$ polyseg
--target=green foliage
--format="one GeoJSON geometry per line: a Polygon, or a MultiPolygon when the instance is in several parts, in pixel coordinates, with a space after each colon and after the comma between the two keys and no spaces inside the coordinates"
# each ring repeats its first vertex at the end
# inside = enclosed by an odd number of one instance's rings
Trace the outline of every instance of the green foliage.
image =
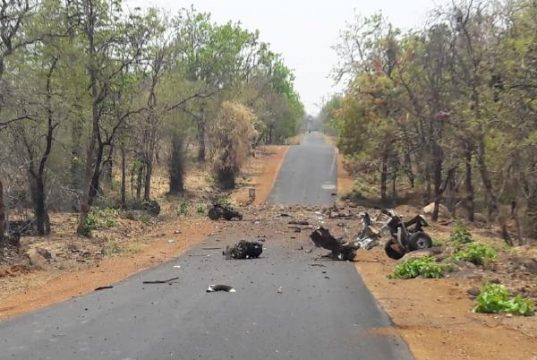
{"type": "Polygon", "coordinates": [[[527,316],[531,316],[535,314],[535,304],[530,300],[519,295],[512,297],[504,286],[500,284],[487,284],[482,288],[480,293],[476,300],[477,304],[474,308],[474,312],[485,313],[509,313],[514,315],[527,316]]]}
{"type": "Polygon", "coordinates": [[[410,259],[401,264],[397,265],[394,270],[390,277],[397,279],[409,279],[418,277],[431,278],[439,278],[443,277],[444,273],[447,269],[446,266],[438,263],[437,264],[436,260],[432,257],[427,256],[425,257],[410,259]]]}
{"type": "Polygon", "coordinates": [[[489,264],[494,261],[497,255],[497,251],[492,247],[488,245],[484,244],[475,243],[471,243],[459,249],[452,255],[455,260],[467,261],[472,263],[476,265],[485,265],[489,264]]]}
{"type": "Polygon", "coordinates": [[[180,204],[176,211],[177,213],[177,215],[183,216],[187,216],[188,214],[189,208],[189,204],[188,200],[184,199],[180,202],[180,204]]]}
{"type": "Polygon", "coordinates": [[[453,227],[450,239],[453,244],[457,246],[468,244],[473,242],[473,239],[471,234],[467,228],[462,222],[458,221],[453,227]]]}
{"type": "Polygon", "coordinates": [[[98,209],[100,208],[93,208],[88,214],[84,226],[84,230],[85,236],[90,236],[92,230],[99,229],[105,229],[110,228],[116,225],[119,214],[118,210],[110,208],[98,209]]]}
{"type": "Polygon", "coordinates": [[[201,205],[197,207],[196,212],[199,215],[204,215],[206,212],[206,208],[203,206],[201,205]]]}

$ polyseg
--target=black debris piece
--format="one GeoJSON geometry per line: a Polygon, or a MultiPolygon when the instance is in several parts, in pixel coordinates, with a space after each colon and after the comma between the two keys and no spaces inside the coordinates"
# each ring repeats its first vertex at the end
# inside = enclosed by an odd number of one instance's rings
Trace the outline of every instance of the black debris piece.
{"type": "Polygon", "coordinates": [[[106,286],[101,286],[94,289],[94,291],[98,291],[102,290],[111,289],[114,287],[110,285],[106,286]]]}
{"type": "Polygon", "coordinates": [[[174,277],[169,279],[163,280],[157,280],[143,281],[143,284],[168,284],[173,282],[179,279],[179,277],[174,277]]]}
{"type": "Polygon", "coordinates": [[[210,293],[215,292],[223,291],[233,293],[237,291],[231,286],[227,285],[220,284],[218,285],[211,285],[207,288],[206,292],[210,293]]]}
{"type": "Polygon", "coordinates": [[[292,220],[287,223],[290,225],[295,225],[308,226],[310,225],[308,221],[303,221],[305,220],[300,221],[294,220],[292,220]]]}
{"type": "Polygon", "coordinates": [[[319,227],[319,228],[313,231],[310,236],[315,245],[331,251],[329,256],[335,260],[340,260],[347,261],[345,260],[353,261],[356,255],[358,249],[356,245],[351,243],[344,243],[341,239],[337,239],[331,235],[329,231],[323,227],[319,227]]]}
{"type": "Polygon", "coordinates": [[[243,218],[242,214],[232,208],[231,207],[219,204],[214,204],[212,208],[208,211],[208,217],[212,220],[216,221],[222,218],[228,221],[235,219],[242,220],[243,218]]]}
{"type": "Polygon", "coordinates": [[[258,258],[262,254],[263,248],[262,244],[260,242],[241,240],[239,243],[233,246],[227,246],[225,250],[223,251],[223,255],[228,259],[243,259],[258,258]]]}

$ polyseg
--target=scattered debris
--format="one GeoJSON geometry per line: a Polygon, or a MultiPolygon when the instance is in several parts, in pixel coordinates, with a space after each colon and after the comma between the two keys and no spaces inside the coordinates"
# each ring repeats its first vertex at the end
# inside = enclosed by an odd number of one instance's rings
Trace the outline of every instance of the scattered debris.
{"type": "Polygon", "coordinates": [[[230,207],[218,204],[214,204],[212,208],[208,211],[208,216],[210,219],[215,221],[220,219],[223,218],[228,221],[230,221],[236,218],[241,221],[243,218],[242,214],[230,207]]]}
{"type": "Polygon", "coordinates": [[[281,286],[277,289],[277,293],[282,294],[283,292],[283,290],[281,286]]]}
{"type": "Polygon", "coordinates": [[[290,217],[290,215],[286,213],[283,213],[279,215],[282,217],[290,217]]]}
{"type": "Polygon", "coordinates": [[[310,266],[315,267],[325,267],[327,266],[323,264],[313,263],[311,264],[310,265],[310,266]]]}
{"type": "Polygon", "coordinates": [[[305,220],[299,221],[293,220],[288,222],[289,225],[295,225],[308,226],[310,225],[308,221],[303,221],[305,220]]]}
{"type": "Polygon", "coordinates": [[[341,260],[348,260],[353,261],[356,255],[358,248],[355,244],[343,242],[341,239],[337,239],[332,236],[328,230],[323,227],[320,227],[311,233],[310,237],[314,243],[317,247],[321,247],[331,251],[330,257],[334,259],[341,260]]]}
{"type": "Polygon", "coordinates": [[[206,247],[201,249],[205,250],[219,250],[222,248],[220,247],[206,247]]]}
{"type": "Polygon", "coordinates": [[[113,287],[112,285],[108,285],[106,286],[101,286],[94,289],[94,291],[106,290],[107,289],[112,289],[113,287]]]}
{"type": "Polygon", "coordinates": [[[169,242],[167,243],[171,244],[176,243],[176,240],[171,239],[167,241],[169,242]]]}
{"type": "Polygon", "coordinates": [[[211,285],[207,288],[206,292],[210,293],[215,292],[223,291],[233,293],[237,292],[236,291],[232,286],[219,284],[220,285],[211,285]]]}
{"type": "Polygon", "coordinates": [[[174,277],[169,279],[163,280],[159,280],[143,281],[143,284],[168,284],[172,283],[180,278],[178,277],[174,277]]]}
{"type": "Polygon", "coordinates": [[[240,240],[239,243],[231,247],[227,246],[225,250],[223,251],[223,255],[228,259],[243,259],[258,258],[261,254],[263,250],[262,244],[258,242],[252,242],[244,240],[240,240]]]}
{"type": "Polygon", "coordinates": [[[179,269],[182,267],[179,265],[174,265],[173,268],[179,269]]]}

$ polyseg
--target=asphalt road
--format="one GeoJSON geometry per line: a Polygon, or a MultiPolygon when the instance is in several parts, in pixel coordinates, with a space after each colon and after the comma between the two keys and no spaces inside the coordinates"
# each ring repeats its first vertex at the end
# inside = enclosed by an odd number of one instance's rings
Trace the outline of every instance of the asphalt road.
{"type": "Polygon", "coordinates": [[[325,143],[322,134],[317,132],[313,132],[305,135],[300,145],[291,147],[288,151],[284,162],[281,168],[269,199],[269,203],[282,204],[319,205],[324,206],[333,204],[335,198],[337,182],[337,159],[334,147],[325,143]]]}
{"type": "MultiPolygon", "coordinates": [[[[391,325],[386,315],[380,310],[351,263],[323,261],[312,267],[315,253],[296,250],[299,246],[312,247],[305,237],[291,241],[289,233],[282,231],[274,232],[279,221],[285,224],[278,216],[270,219],[246,219],[224,232],[213,236],[200,245],[173,261],[127,279],[108,290],[103,290],[0,323],[0,359],[51,359],[56,360],[79,359],[149,360],[166,359],[202,359],[206,360],[237,359],[241,360],[268,359],[339,360],[353,359],[398,360],[412,359],[404,341],[382,329],[391,325]],[[265,238],[263,257],[253,260],[225,261],[219,250],[206,250],[207,247],[220,247],[247,236],[265,238]],[[207,286],[216,282],[235,286],[237,293],[205,293],[207,286]],[[143,285],[143,280],[169,279],[177,276],[179,281],[171,284],[143,285]]],[[[318,145],[318,135],[312,135],[303,146],[315,153],[329,152],[324,145],[318,145]]],[[[324,183],[327,177],[317,178],[304,174],[305,182],[324,183]]],[[[300,151],[310,160],[308,150],[300,151]]],[[[292,161],[301,161],[290,153],[292,161]]],[[[274,191],[289,191],[280,187],[274,191]]]]}

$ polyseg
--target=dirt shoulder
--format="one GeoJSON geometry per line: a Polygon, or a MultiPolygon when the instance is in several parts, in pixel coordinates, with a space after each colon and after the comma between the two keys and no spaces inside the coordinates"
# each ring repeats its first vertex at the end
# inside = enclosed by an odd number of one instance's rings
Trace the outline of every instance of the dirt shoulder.
{"type": "Polygon", "coordinates": [[[534,317],[530,318],[479,314],[470,311],[474,305],[467,295],[467,290],[480,284],[479,281],[466,279],[426,279],[392,280],[388,278],[396,262],[387,258],[380,248],[360,253],[357,265],[357,269],[368,287],[383,308],[393,320],[395,329],[408,344],[416,359],[421,360],[486,359],[497,360],[509,358],[513,359],[528,360],[537,355],[537,324],[534,317]]]}
{"type": "MultiPolygon", "coordinates": [[[[95,288],[112,284],[121,280],[137,272],[162,263],[179,255],[194,245],[204,240],[209,234],[217,229],[217,225],[199,217],[198,219],[180,219],[171,222],[159,224],[152,230],[124,244],[118,245],[117,254],[98,259],[88,259],[75,265],[63,264],[56,266],[48,266],[38,271],[27,271],[0,278],[0,319],[4,319],[43,307],[94,291],[95,288]]],[[[57,257],[61,252],[50,251],[53,258],[57,257]]],[[[71,241],[72,250],[76,245],[71,241]]]]}

